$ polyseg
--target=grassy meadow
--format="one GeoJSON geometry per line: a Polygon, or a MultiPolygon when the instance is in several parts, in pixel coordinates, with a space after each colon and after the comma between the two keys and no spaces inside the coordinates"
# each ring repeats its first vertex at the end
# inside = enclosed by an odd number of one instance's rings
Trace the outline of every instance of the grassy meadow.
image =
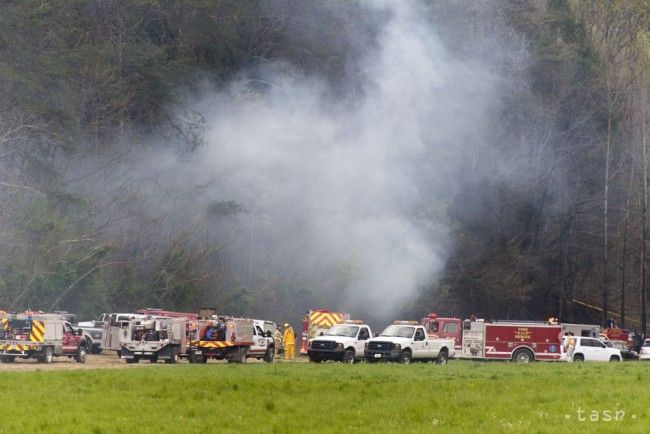
{"type": "Polygon", "coordinates": [[[290,363],[234,365],[162,365],[123,369],[64,371],[0,372],[0,393],[2,400],[3,432],[155,433],[272,432],[430,432],[434,431],[463,432],[647,432],[650,425],[650,391],[646,381],[650,364],[640,363],[569,364],[537,363],[522,365],[494,362],[451,361],[448,365],[416,364],[405,366],[390,364],[358,365],[290,363]]]}

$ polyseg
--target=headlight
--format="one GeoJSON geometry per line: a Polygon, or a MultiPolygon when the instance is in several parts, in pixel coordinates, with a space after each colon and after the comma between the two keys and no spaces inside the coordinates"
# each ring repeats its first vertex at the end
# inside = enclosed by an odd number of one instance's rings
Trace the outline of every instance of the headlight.
{"type": "Polygon", "coordinates": [[[401,350],[401,345],[399,344],[393,344],[393,349],[396,350],[401,350]]]}
{"type": "Polygon", "coordinates": [[[336,348],[340,350],[344,349],[344,345],[341,343],[337,343],[336,346],[336,348]]]}

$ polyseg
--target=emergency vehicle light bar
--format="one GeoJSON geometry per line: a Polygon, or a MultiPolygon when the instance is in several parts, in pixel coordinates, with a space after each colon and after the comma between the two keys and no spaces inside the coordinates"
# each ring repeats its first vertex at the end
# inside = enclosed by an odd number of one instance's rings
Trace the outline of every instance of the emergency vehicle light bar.
{"type": "Polygon", "coordinates": [[[397,320],[392,324],[397,325],[418,325],[418,322],[416,321],[405,321],[397,320]]]}
{"type": "Polygon", "coordinates": [[[342,323],[349,324],[363,324],[363,321],[359,320],[347,320],[342,323]]]}

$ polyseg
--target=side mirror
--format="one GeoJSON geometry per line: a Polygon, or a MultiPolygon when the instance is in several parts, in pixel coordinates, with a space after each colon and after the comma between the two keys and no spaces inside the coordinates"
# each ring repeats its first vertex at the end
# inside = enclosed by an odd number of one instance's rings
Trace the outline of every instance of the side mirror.
{"type": "Polygon", "coordinates": [[[79,335],[79,336],[83,335],[83,333],[82,329],[78,329],[77,331],[77,335],[79,335]]]}
{"type": "Polygon", "coordinates": [[[271,331],[266,331],[265,335],[267,338],[271,338],[272,336],[272,335],[271,331]]]}

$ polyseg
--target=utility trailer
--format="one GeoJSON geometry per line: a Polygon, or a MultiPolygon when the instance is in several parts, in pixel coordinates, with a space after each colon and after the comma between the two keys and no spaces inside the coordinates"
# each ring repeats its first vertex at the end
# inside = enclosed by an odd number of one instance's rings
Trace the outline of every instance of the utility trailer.
{"type": "Polygon", "coordinates": [[[75,331],[70,324],[59,314],[50,314],[26,312],[19,314],[9,314],[2,312],[0,316],[0,361],[4,363],[13,363],[16,358],[35,359],[42,363],[52,363],[53,357],[62,356],[73,358],[79,363],[85,363],[87,355],[93,343],[87,341],[80,330],[75,331]]]}
{"type": "Polygon", "coordinates": [[[151,317],[112,322],[105,324],[103,337],[102,348],[116,350],[119,358],[123,359],[128,363],[137,363],[143,358],[155,364],[158,360],[163,360],[167,363],[176,363],[187,351],[186,333],[187,327],[187,320],[183,318],[151,317]]]}

